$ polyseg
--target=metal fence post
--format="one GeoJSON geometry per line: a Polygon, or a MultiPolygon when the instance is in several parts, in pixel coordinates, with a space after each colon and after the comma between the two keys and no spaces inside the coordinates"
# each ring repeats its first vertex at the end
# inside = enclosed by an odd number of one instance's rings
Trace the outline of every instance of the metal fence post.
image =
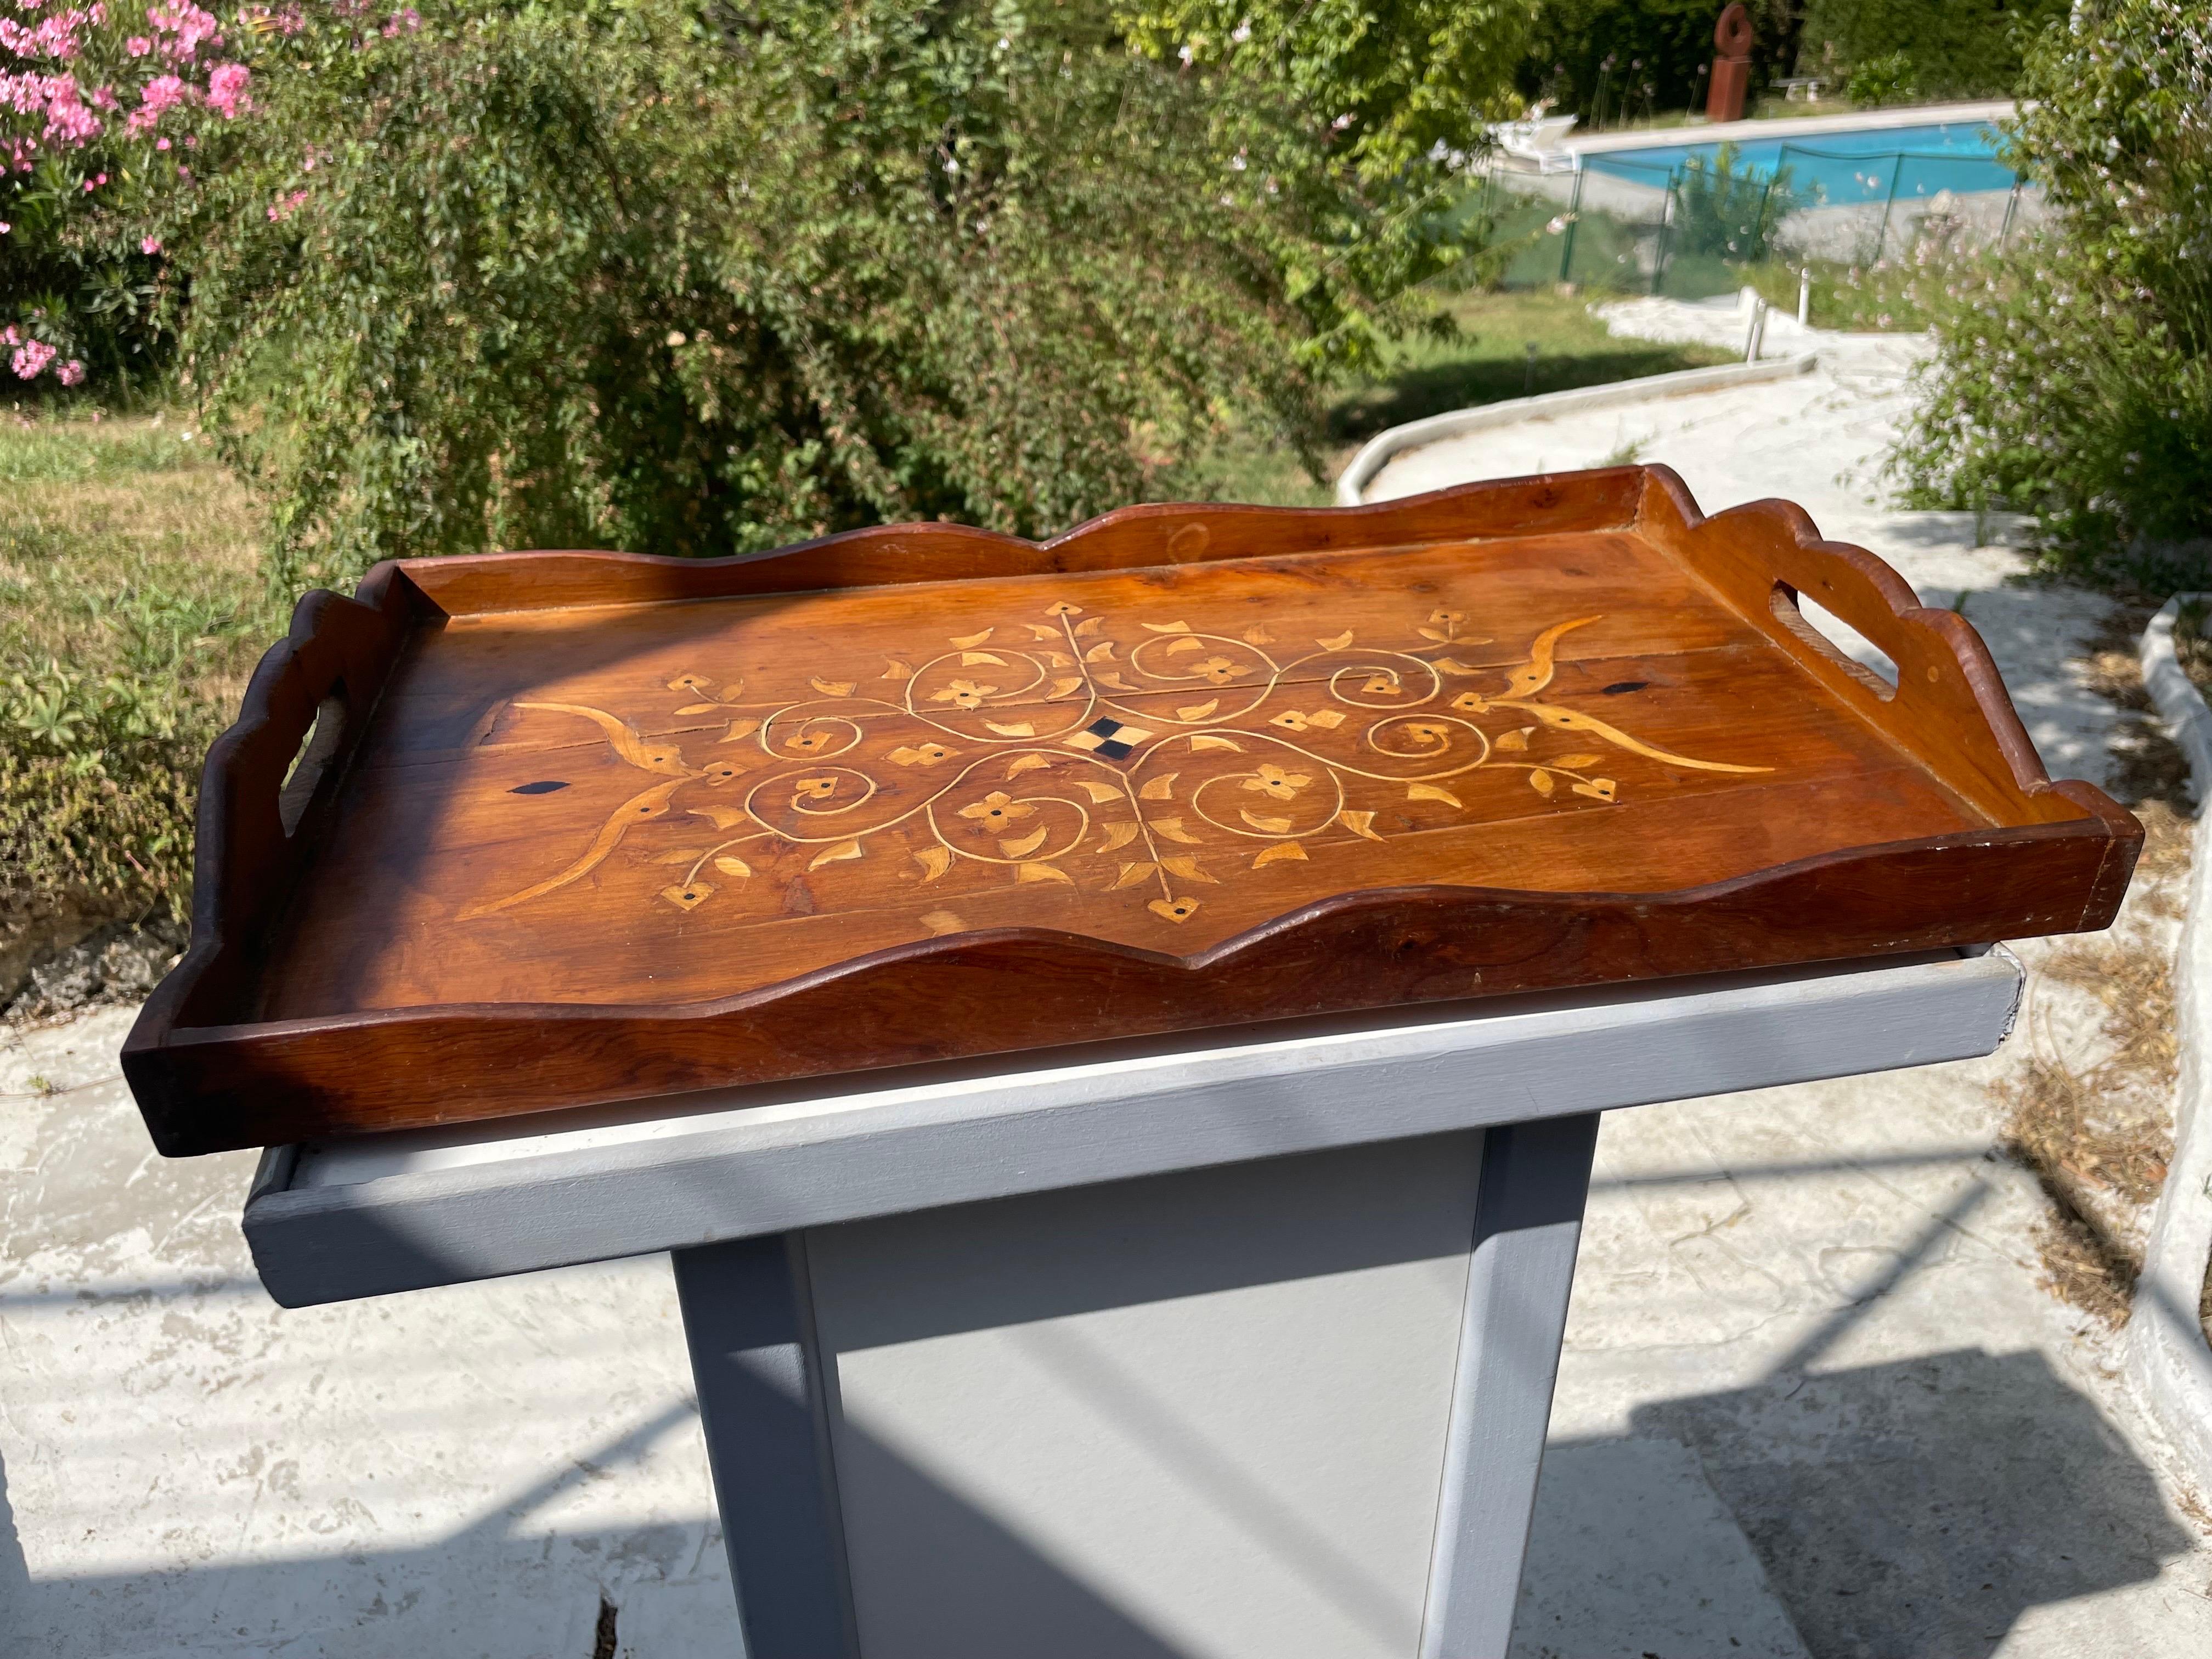
{"type": "Polygon", "coordinates": [[[2019,174],[2015,173],[2014,183],[2008,196],[2008,203],[2000,232],[1999,245],[2001,249],[2008,244],[2021,195],[2024,181],[2019,174]]]}
{"type": "Polygon", "coordinates": [[[1578,165],[1576,171],[1563,240],[1563,248],[1559,280],[1563,285],[1570,282],[1570,273],[1583,187],[1584,173],[1578,165]]]}
{"type": "Polygon", "coordinates": [[[1883,256],[1887,227],[1900,181],[1905,153],[1900,150],[1895,157],[1893,170],[1893,177],[1877,237],[1872,264],[1879,264],[1883,256]]]}
{"type": "Polygon", "coordinates": [[[1662,198],[1661,222],[1655,244],[1654,264],[1650,291],[1655,296],[1662,292],[1665,270],[1671,250],[1671,230],[1678,204],[1676,194],[1677,173],[1670,170],[1662,198]]]}

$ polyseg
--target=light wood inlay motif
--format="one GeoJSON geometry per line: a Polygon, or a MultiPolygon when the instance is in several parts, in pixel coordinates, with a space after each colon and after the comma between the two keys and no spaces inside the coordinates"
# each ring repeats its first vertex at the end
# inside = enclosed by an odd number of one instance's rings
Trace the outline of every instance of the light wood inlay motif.
{"type": "Polygon", "coordinates": [[[460,910],[463,922],[543,899],[589,874],[642,825],[668,817],[686,785],[723,794],[689,813],[728,835],[654,851],[652,862],[683,869],[658,895],[678,911],[690,911],[756,876],[744,849],[805,850],[807,871],[866,857],[880,832],[911,824],[927,838],[910,855],[931,884],[965,862],[995,869],[1014,883],[1057,883],[1139,891],[1153,916],[1181,924],[1204,902],[1193,890],[1282,860],[1307,860],[1309,847],[1381,842],[1372,799],[1385,796],[1466,810],[1451,783],[1483,769],[1516,772],[1538,798],[1620,799],[1603,750],[1692,771],[1751,775],[1773,769],[1685,756],[1653,745],[1585,711],[1545,700],[1560,640],[1601,617],[1563,620],[1536,632],[1524,659],[1502,673],[1458,661],[1452,649],[1494,641],[1463,635],[1464,611],[1434,609],[1397,644],[1362,645],[1349,629],[1293,654],[1262,624],[1234,639],[1176,622],[1141,622],[1131,631],[1059,599],[1036,621],[1000,622],[958,636],[919,664],[888,658],[889,693],[814,675],[813,693],[754,719],[739,713],[743,684],[688,671],[668,683],[678,719],[729,714],[708,761],[692,762],[679,744],[646,738],[626,717],[585,704],[518,700],[514,710],[590,721],[623,763],[665,779],[620,804],[574,860],[545,879],[460,910]],[[918,799],[885,790],[884,765],[936,776],[918,799]],[[1139,695],[1218,690],[1224,693],[1154,708],[1139,695]]]}

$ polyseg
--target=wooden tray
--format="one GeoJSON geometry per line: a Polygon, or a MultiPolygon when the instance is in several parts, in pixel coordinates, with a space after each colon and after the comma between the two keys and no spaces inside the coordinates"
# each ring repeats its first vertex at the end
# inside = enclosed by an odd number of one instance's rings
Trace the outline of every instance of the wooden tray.
{"type": "Polygon", "coordinates": [[[203,793],[192,945],[141,1015],[123,1062],[157,1145],[179,1154],[1315,1012],[1926,948],[2104,927],[2127,887],[2141,828],[2095,787],[2047,780],[1975,632],[1863,550],[1824,541],[1795,506],[1765,501],[1705,520],[1671,471],[1644,466],[1483,483],[1360,509],[1135,507],[1041,545],[950,525],[895,526],[723,562],[544,551],[380,565],[352,599],[311,593],[210,756],[203,793]],[[1897,685],[1845,659],[1798,611],[1800,592],[1869,637],[1896,665],[1897,685]]]}

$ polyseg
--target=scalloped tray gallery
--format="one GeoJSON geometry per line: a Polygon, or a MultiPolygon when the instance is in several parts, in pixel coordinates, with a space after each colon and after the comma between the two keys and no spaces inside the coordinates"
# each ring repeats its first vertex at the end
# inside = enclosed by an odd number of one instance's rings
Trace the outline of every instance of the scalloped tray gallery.
{"type": "Polygon", "coordinates": [[[1794,506],[1764,502],[1705,520],[1673,473],[1644,466],[1490,483],[1360,509],[1135,507],[1041,545],[950,525],[890,526],[722,562],[546,551],[384,564],[350,598],[310,594],[210,755],[203,792],[193,943],[131,1033],[124,1066],[158,1146],[173,1155],[1382,1005],[1893,952],[2104,927],[2124,892],[2141,829],[2091,786],[2048,782],[1975,633],[1861,550],[1825,542],[1794,506]],[[1846,659],[1805,618],[1802,593],[1886,652],[1897,684],[1846,659]]]}

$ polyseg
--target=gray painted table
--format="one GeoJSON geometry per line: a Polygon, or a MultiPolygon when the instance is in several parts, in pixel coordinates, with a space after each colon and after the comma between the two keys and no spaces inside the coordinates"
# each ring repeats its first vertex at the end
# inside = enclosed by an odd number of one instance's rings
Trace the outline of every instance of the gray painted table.
{"type": "Polygon", "coordinates": [[[1501,1659],[1508,1646],[1601,1110],[1967,1057],[1994,1049],[2011,1025],[2022,976],[2002,949],[1413,1009],[653,1103],[649,1105],[270,1150],[247,1200],[244,1227],[264,1283],[281,1304],[298,1306],[667,1249],[674,1264],[744,1636],[729,1651],[767,1659],[1501,1659]]]}

